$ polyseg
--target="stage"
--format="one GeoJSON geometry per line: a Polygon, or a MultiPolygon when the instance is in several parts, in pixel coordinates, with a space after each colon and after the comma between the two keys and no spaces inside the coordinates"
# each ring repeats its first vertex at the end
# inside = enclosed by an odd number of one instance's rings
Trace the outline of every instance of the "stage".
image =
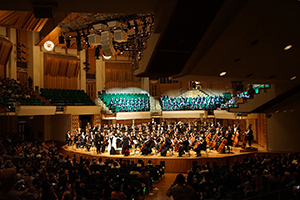
{"type": "Polygon", "coordinates": [[[182,157],[178,157],[178,152],[172,152],[174,153],[168,151],[167,156],[161,156],[160,154],[156,154],[154,151],[150,154],[146,156],[142,155],[139,151],[135,152],[131,152],[129,156],[119,155],[111,155],[107,152],[97,155],[95,147],[92,147],[89,152],[85,149],[80,148],[76,148],[75,145],[71,146],[64,145],[60,150],[64,155],[68,155],[73,158],[74,153],[78,160],[80,156],[93,158],[97,159],[101,156],[103,160],[110,159],[118,159],[120,158],[136,162],[140,159],[147,165],[148,160],[151,160],[153,165],[158,165],[164,163],[166,172],[186,173],[196,162],[198,166],[199,165],[205,165],[207,161],[212,165],[213,162],[215,162],[219,165],[223,165],[227,164],[232,165],[236,159],[238,161],[248,156],[253,156],[258,153],[262,154],[269,152],[257,144],[252,144],[253,149],[243,149],[240,147],[232,147],[231,153],[219,153],[215,150],[201,151],[202,155],[201,157],[196,157],[196,153],[191,150],[189,156],[186,152],[182,157]]]}

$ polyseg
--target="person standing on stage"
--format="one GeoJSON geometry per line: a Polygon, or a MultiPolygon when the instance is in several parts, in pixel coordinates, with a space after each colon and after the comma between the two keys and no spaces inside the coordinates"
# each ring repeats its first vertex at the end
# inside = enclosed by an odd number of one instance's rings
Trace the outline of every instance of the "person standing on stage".
{"type": "Polygon", "coordinates": [[[80,137],[80,143],[81,141],[80,146],[84,148],[86,144],[86,137],[84,132],[82,132],[82,135],[80,137]]]}
{"type": "Polygon", "coordinates": [[[101,154],[101,134],[98,132],[96,132],[95,137],[95,142],[94,143],[96,148],[96,152],[97,154],[101,154]]]}
{"type": "Polygon", "coordinates": [[[70,130],[68,130],[66,134],[66,142],[68,145],[68,146],[72,145],[72,139],[70,130]]]}
{"type": "Polygon", "coordinates": [[[227,139],[226,145],[228,152],[229,154],[230,152],[230,146],[233,146],[232,136],[232,132],[230,130],[232,129],[228,129],[225,134],[225,139],[227,139]]]}
{"type": "Polygon", "coordinates": [[[249,147],[250,149],[251,147],[251,143],[254,137],[253,134],[252,128],[252,124],[250,124],[246,133],[246,137],[248,141],[249,147]]]}
{"type": "Polygon", "coordinates": [[[109,138],[108,145],[108,151],[110,154],[111,155],[115,155],[116,153],[116,137],[112,134],[114,133],[112,133],[109,138]]]}
{"type": "Polygon", "coordinates": [[[130,154],[129,150],[130,140],[128,136],[128,134],[126,131],[123,137],[123,140],[122,153],[124,156],[128,156],[130,154]]]}

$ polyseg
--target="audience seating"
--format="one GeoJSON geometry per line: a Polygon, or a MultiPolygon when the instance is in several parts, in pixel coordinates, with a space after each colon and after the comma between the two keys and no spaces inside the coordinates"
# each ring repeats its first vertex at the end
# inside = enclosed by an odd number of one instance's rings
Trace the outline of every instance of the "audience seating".
{"type": "Polygon", "coordinates": [[[4,78],[6,79],[4,79],[0,78],[0,106],[4,107],[5,108],[9,110],[7,111],[14,111],[16,105],[23,105],[38,106],[42,106],[46,105],[46,103],[41,101],[41,99],[36,97],[32,88],[30,88],[19,82],[13,79],[4,78]]]}
{"type": "Polygon", "coordinates": [[[41,88],[40,91],[40,95],[45,97],[46,99],[52,103],[57,106],[80,106],[95,105],[91,98],[83,91],[85,90],[79,90],[59,89],[50,89],[44,88],[46,89],[41,88]]]}
{"type": "Polygon", "coordinates": [[[149,111],[150,109],[150,103],[148,94],[126,93],[103,93],[99,96],[103,102],[113,113],[120,112],[130,112],[145,111],[149,111]]]}

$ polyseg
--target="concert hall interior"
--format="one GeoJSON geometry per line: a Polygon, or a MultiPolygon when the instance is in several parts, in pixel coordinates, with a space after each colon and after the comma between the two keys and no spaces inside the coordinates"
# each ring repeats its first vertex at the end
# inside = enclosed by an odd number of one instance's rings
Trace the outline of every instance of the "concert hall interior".
{"type": "Polygon", "coordinates": [[[113,0],[108,1],[54,0],[11,0],[0,2],[0,183],[0,199],[17,199],[25,193],[32,199],[170,199],[183,199],[174,192],[180,185],[187,191],[186,199],[300,199],[300,129],[298,125],[300,116],[300,36],[300,4],[299,0],[209,0],[188,1],[180,0],[131,0],[127,1],[113,0]],[[183,174],[186,178],[181,185],[179,174],[183,174]]]}

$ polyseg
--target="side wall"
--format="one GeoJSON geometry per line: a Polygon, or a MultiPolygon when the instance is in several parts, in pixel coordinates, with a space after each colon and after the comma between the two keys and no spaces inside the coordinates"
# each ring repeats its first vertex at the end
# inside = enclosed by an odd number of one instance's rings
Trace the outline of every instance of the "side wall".
{"type": "Polygon", "coordinates": [[[276,113],[278,114],[273,113],[271,117],[267,118],[267,122],[268,150],[275,151],[300,151],[300,147],[299,143],[300,139],[300,127],[299,125],[300,111],[293,111],[295,112],[276,113]]]}

